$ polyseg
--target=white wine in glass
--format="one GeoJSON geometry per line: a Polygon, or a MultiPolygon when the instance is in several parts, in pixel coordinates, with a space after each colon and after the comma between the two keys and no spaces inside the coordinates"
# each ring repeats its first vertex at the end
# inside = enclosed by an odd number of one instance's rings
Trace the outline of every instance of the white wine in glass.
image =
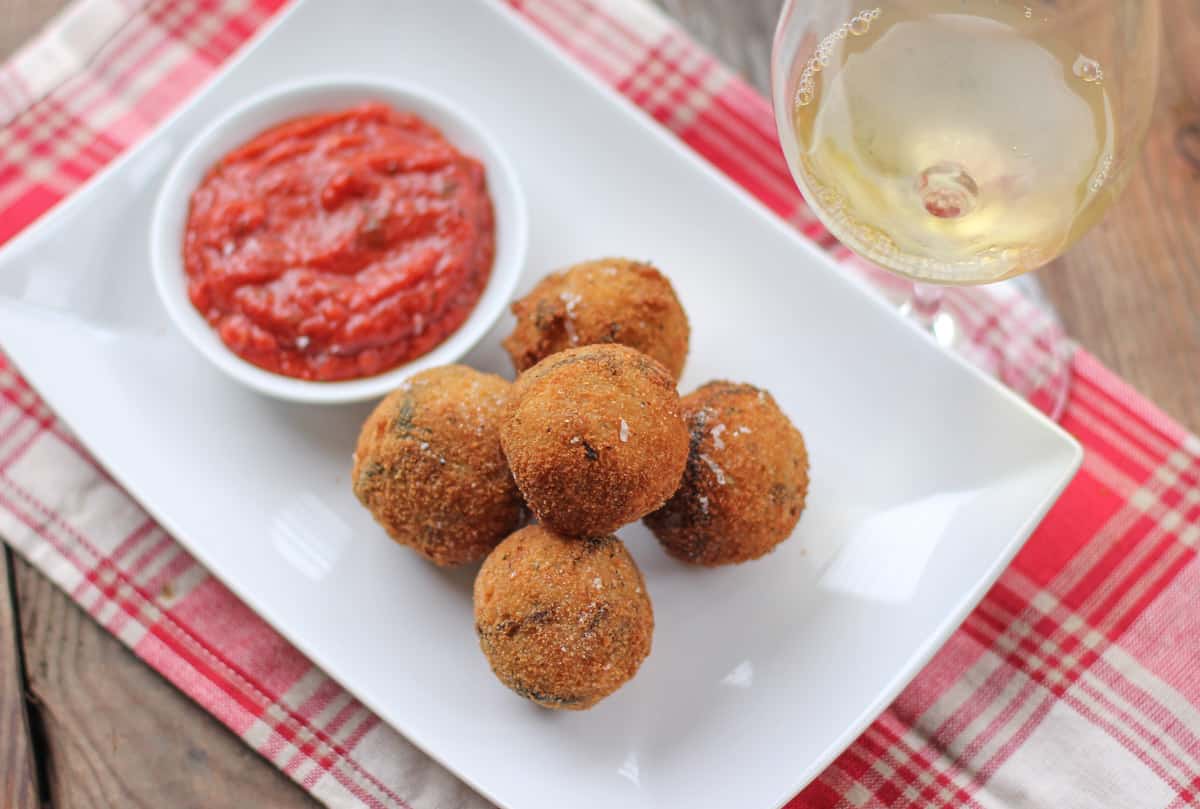
{"type": "Polygon", "coordinates": [[[843,244],[875,265],[923,284],[966,285],[999,281],[1038,268],[1061,254],[1100,218],[1122,189],[1149,123],[1157,74],[1158,0],[879,0],[859,5],[837,0],[788,0],[782,12],[773,55],[773,92],[777,123],[792,173],[814,212],[843,244]]]}

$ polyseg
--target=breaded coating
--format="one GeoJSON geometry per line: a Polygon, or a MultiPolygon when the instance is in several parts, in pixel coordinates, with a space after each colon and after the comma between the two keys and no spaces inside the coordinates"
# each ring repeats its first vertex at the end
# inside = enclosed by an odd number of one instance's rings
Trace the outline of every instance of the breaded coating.
{"type": "Polygon", "coordinates": [[[514,385],[507,416],[500,427],[500,440],[515,479],[532,512],[550,529],[567,536],[595,536],[611,533],[662,505],[678,486],[687,459],[688,437],[672,376],[660,363],[633,349],[618,345],[594,345],[556,353],[524,373],[514,385]]]}
{"type": "Polygon", "coordinates": [[[808,457],[803,437],[767,392],[749,385],[715,380],[681,399],[690,437],[689,456],[681,487],[666,504],[643,520],[671,555],[688,562],[709,566],[743,562],[763,556],[791,535],[804,507],[808,483],[808,457]]]}
{"type": "Polygon", "coordinates": [[[518,694],[548,708],[577,710],[588,709],[630,680],[650,651],[654,624],[652,607],[641,572],[622,543],[612,535],[583,540],[564,538],[539,525],[531,525],[509,536],[487,557],[473,584],[475,625],[481,648],[499,680],[518,694]]]}
{"type": "Polygon", "coordinates": [[[480,559],[525,520],[525,509],[502,452],[499,440],[499,424],[512,385],[497,375],[482,373],[461,365],[450,365],[417,373],[384,399],[363,424],[355,453],[352,480],[354,493],[393,539],[441,566],[457,565],[480,559]]]}
{"type": "Polygon", "coordinates": [[[687,317],[668,279],[650,264],[621,258],[610,258],[582,263],[545,277],[530,293],[511,306],[517,320],[514,331],[502,342],[519,374],[552,354],[568,348],[601,343],[615,343],[630,346],[656,359],[668,369],[676,381],[680,378],[688,352],[689,328],[687,317]]]}

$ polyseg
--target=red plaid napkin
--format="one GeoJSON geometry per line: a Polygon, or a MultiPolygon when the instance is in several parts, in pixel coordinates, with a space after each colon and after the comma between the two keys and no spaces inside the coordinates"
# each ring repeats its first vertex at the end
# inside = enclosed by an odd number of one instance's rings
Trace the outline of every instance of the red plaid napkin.
{"type": "MultiPolygon", "coordinates": [[[[1180,807],[1200,804],[1200,527],[1200,444],[1081,350],[1074,359],[1074,388],[1062,422],[1087,448],[1081,472],[995,588],[909,688],[853,746],[791,803],[790,807],[1180,807]]],[[[324,803],[337,807],[428,807],[482,802],[345,693],[233,597],[113,484],[0,355],[0,534],[138,654],[324,803]]],[[[216,4],[202,0],[86,0],[0,71],[0,242],[15,234],[135,141],[196,88],[281,5],[281,0],[216,4]]],[[[648,6],[634,0],[511,0],[542,31],[785,218],[830,249],[840,250],[804,207],[778,150],[769,105],[648,6]]],[[[1036,310],[1019,299],[964,311],[969,323],[1028,325],[1036,310]]],[[[1022,350],[1035,368],[1045,346],[1031,340],[1022,350]]]]}

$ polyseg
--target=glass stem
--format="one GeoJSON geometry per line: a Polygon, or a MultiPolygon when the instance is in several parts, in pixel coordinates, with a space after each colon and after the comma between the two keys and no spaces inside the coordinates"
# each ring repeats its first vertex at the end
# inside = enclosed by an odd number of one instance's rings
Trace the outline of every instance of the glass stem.
{"type": "Polygon", "coordinates": [[[944,290],[941,286],[918,283],[914,283],[909,306],[911,312],[926,329],[933,330],[934,322],[940,312],[944,296],[944,290]]]}

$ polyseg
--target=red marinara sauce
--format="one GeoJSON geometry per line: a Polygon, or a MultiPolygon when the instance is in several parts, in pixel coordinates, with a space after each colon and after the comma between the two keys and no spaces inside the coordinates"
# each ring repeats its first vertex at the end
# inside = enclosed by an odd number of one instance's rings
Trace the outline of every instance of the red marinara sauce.
{"type": "Polygon", "coordinates": [[[339,112],[298,118],[269,129],[231,152],[212,168],[192,196],[182,249],[190,299],[230,349],[246,360],[269,371],[307,380],[334,381],[375,375],[430,351],[461,325],[476,304],[489,278],[495,250],[494,216],[483,166],[451,145],[438,130],[414,114],[399,112],[381,103],[369,103],[339,112]]]}

